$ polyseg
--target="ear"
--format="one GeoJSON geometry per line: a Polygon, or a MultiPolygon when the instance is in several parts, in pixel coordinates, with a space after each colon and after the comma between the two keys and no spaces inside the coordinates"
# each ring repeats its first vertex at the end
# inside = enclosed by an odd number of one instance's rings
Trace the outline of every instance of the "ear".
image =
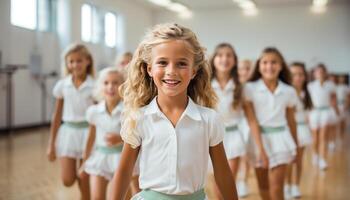
{"type": "Polygon", "coordinates": [[[194,79],[194,78],[197,74],[197,72],[194,68],[193,71],[193,73],[191,77],[191,80],[194,79]]]}
{"type": "Polygon", "coordinates": [[[146,70],[147,68],[147,72],[150,77],[152,77],[152,69],[150,64],[145,64],[147,65],[146,70]]]}

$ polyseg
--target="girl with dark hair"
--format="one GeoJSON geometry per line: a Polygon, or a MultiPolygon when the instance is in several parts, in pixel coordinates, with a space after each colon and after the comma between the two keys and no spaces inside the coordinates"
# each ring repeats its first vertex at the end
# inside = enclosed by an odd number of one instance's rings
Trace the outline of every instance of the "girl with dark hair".
{"type": "Polygon", "coordinates": [[[312,144],[312,136],[309,127],[307,123],[307,112],[312,109],[312,103],[311,98],[309,92],[307,88],[307,74],[304,63],[300,62],[295,62],[291,64],[290,69],[292,76],[292,85],[296,90],[299,98],[297,103],[295,116],[297,124],[297,132],[299,147],[299,156],[296,162],[290,165],[288,170],[287,183],[285,186],[285,195],[288,197],[293,196],[291,197],[297,198],[301,197],[301,193],[299,188],[302,170],[302,165],[303,153],[306,146],[312,144]]]}
{"type": "MultiPolygon", "coordinates": [[[[238,59],[233,47],[227,43],[221,43],[216,48],[210,62],[212,73],[211,81],[213,89],[218,97],[218,104],[217,109],[224,121],[226,133],[225,133],[223,142],[226,154],[233,177],[236,178],[239,166],[240,157],[244,155],[246,150],[242,135],[238,128],[238,125],[243,116],[242,105],[242,88],[238,76],[238,59]]],[[[214,199],[221,199],[220,194],[218,189],[215,189],[214,191],[216,198],[214,199]]]]}
{"type": "Polygon", "coordinates": [[[244,88],[246,116],[254,139],[250,138],[248,142],[248,156],[255,168],[260,194],[263,200],[269,199],[274,200],[279,200],[284,199],[283,186],[286,173],[287,165],[296,159],[297,154],[296,150],[298,146],[296,125],[295,118],[295,108],[297,103],[298,97],[294,88],[290,86],[290,73],[288,68],[281,53],[275,48],[269,48],[265,49],[256,64],[256,67],[250,82],[246,84],[244,88]],[[254,108],[250,110],[249,106],[254,108]]]}

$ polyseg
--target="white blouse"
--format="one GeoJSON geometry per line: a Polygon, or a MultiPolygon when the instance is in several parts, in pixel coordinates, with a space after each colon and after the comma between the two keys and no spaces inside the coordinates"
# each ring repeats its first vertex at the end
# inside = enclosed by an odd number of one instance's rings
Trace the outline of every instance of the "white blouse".
{"type": "Polygon", "coordinates": [[[64,99],[63,112],[63,121],[72,122],[80,122],[85,121],[85,117],[86,111],[89,106],[93,105],[94,101],[93,100],[92,93],[94,85],[94,81],[91,76],[87,76],[86,80],[81,84],[79,88],[75,87],[72,80],[72,76],[70,75],[58,81],[54,87],[53,92],[54,97],[60,99],[64,99]]]}
{"type": "Polygon", "coordinates": [[[107,110],[105,101],[103,101],[99,103],[100,104],[90,106],[87,111],[86,115],[86,119],[89,123],[90,124],[95,125],[96,129],[96,134],[95,145],[102,146],[107,146],[105,139],[106,134],[114,133],[115,134],[120,134],[121,126],[121,115],[123,107],[122,101],[115,107],[111,113],[110,115],[107,110]]]}
{"type": "Polygon", "coordinates": [[[234,101],[233,96],[235,86],[233,81],[231,78],[229,81],[226,85],[224,89],[221,89],[220,85],[216,79],[212,79],[212,86],[219,99],[218,103],[217,110],[223,119],[224,121],[225,126],[237,125],[239,122],[243,117],[243,112],[241,108],[235,109],[232,108],[232,102],[234,101]]]}
{"type": "Polygon", "coordinates": [[[297,105],[298,97],[295,89],[279,80],[277,87],[273,93],[269,90],[261,78],[259,80],[252,82],[247,82],[244,88],[244,93],[246,100],[252,102],[254,107],[256,117],[260,126],[268,126],[272,127],[283,126],[287,125],[286,112],[287,108],[295,107],[297,105]]]}
{"type": "Polygon", "coordinates": [[[222,121],[214,110],[197,105],[189,98],[188,105],[174,128],[172,124],[162,112],[158,106],[156,98],[154,98],[151,103],[140,109],[139,119],[137,120],[136,131],[135,135],[130,135],[124,134],[123,127],[121,133],[124,142],[131,144],[135,148],[140,146],[139,159],[140,163],[140,176],[139,180],[141,189],[150,189],[161,193],[183,195],[193,193],[203,188],[206,179],[209,156],[209,147],[215,146],[222,142],[225,130],[222,121]]]}

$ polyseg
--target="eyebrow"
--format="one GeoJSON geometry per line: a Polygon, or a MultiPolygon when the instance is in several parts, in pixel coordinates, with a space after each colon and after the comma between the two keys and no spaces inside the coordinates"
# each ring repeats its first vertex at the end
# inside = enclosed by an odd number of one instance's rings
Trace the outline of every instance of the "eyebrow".
{"type": "MultiPolygon", "coordinates": [[[[189,59],[182,57],[184,58],[180,58],[176,60],[185,61],[191,61],[189,59]]],[[[169,58],[163,57],[160,57],[156,58],[156,60],[166,60],[169,58]]]]}

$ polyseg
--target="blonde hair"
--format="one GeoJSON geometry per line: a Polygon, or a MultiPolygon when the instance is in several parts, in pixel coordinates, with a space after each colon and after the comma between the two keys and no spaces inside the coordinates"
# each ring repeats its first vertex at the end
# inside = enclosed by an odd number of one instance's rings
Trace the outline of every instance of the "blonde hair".
{"type": "Polygon", "coordinates": [[[132,60],[133,54],[130,52],[126,52],[117,57],[116,61],[115,62],[115,63],[118,67],[120,64],[123,60],[123,59],[128,58],[126,59],[132,60]]]}
{"type": "Polygon", "coordinates": [[[147,67],[151,62],[151,56],[152,48],[162,43],[174,40],[182,40],[188,43],[188,45],[192,47],[190,51],[194,56],[194,63],[195,77],[190,82],[187,91],[189,97],[196,103],[200,105],[212,108],[215,107],[217,98],[211,86],[210,80],[211,70],[205,55],[205,50],[199,43],[195,34],[189,29],[177,24],[170,23],[156,25],[153,29],[148,32],[136,50],[127,70],[127,78],[124,84],[120,88],[125,107],[124,114],[124,119],[123,126],[125,126],[126,134],[134,134],[134,130],[136,126],[136,121],[138,117],[138,112],[140,108],[150,103],[153,98],[157,95],[157,89],[152,79],[147,72],[147,67]]]}
{"type": "Polygon", "coordinates": [[[249,59],[244,59],[240,61],[238,65],[238,68],[245,67],[249,67],[250,69],[248,70],[252,70],[253,66],[253,62],[249,59]]]}
{"type": "Polygon", "coordinates": [[[120,77],[122,80],[120,81],[124,82],[124,78],[123,74],[119,68],[115,67],[107,67],[103,69],[99,72],[98,78],[95,84],[95,87],[93,93],[94,98],[98,101],[100,101],[104,99],[103,96],[102,91],[104,80],[105,80],[107,75],[111,73],[117,73],[120,77]]]}
{"type": "Polygon", "coordinates": [[[93,77],[95,77],[95,72],[94,63],[92,55],[86,46],[82,44],[76,43],[69,45],[64,51],[62,55],[62,72],[63,76],[67,76],[67,75],[71,74],[71,73],[68,68],[67,59],[70,54],[79,52],[80,53],[84,55],[89,61],[90,63],[87,68],[86,72],[93,77]]]}

